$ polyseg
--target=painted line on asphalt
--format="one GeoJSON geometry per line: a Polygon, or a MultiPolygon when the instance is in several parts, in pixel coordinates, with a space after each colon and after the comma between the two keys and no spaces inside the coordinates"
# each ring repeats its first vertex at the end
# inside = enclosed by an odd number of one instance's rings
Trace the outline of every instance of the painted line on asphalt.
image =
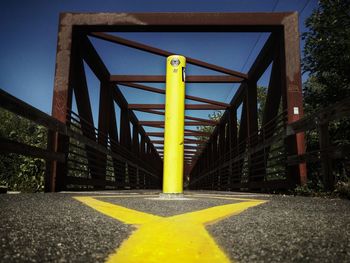
{"type": "MultiPolygon", "coordinates": [[[[230,260],[214,241],[205,228],[206,225],[213,224],[227,217],[239,214],[251,207],[258,206],[268,201],[264,200],[258,200],[235,198],[221,198],[241,201],[240,203],[236,203],[216,206],[201,210],[168,217],[164,217],[127,208],[117,205],[94,199],[101,197],[80,196],[73,198],[96,210],[123,223],[128,224],[135,225],[136,229],[129,238],[125,240],[115,252],[108,257],[107,262],[119,262],[137,263],[150,262],[167,262],[171,263],[179,262],[183,263],[190,262],[202,262],[219,263],[231,262],[230,260]]],[[[116,198],[121,196],[112,196],[116,198]]]]}

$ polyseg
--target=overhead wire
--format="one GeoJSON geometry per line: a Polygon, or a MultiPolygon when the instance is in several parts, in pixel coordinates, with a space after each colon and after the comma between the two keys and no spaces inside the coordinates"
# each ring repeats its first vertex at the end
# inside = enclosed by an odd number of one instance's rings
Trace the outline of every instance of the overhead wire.
{"type": "MultiPolygon", "coordinates": [[[[259,33],[259,34],[254,44],[247,57],[247,58],[240,71],[242,72],[245,67],[247,64],[252,54],[261,38],[262,34],[263,33],[259,33]]],[[[274,4],[271,12],[274,12],[276,9],[280,1],[281,0],[276,0],[274,4]]],[[[231,91],[230,90],[226,97],[224,101],[226,102],[228,98],[231,93],[231,91]]]]}
{"type": "Polygon", "coordinates": [[[300,12],[299,13],[299,17],[303,12],[304,10],[308,5],[310,1],[311,0],[307,0],[304,5],[300,12]]]}

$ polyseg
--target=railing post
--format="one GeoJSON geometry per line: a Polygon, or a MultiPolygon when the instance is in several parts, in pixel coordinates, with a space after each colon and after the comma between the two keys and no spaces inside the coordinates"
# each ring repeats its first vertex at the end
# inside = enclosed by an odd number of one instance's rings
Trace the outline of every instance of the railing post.
{"type": "MultiPolygon", "coordinates": [[[[45,162],[45,180],[44,191],[47,192],[54,192],[56,188],[56,177],[57,161],[47,160],[45,162]]],[[[55,138],[57,135],[57,133],[48,129],[47,140],[47,150],[51,152],[58,152],[54,149],[55,141],[54,143],[55,138]]]]}

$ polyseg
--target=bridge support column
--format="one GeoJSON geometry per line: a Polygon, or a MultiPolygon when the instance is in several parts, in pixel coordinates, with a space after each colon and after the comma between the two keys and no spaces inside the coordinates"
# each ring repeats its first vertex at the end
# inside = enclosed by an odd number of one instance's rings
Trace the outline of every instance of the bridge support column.
{"type": "MultiPolygon", "coordinates": [[[[287,122],[292,123],[300,119],[304,116],[303,107],[301,74],[300,51],[299,43],[298,20],[298,15],[294,13],[284,20],[284,32],[281,45],[282,49],[280,51],[282,66],[282,97],[283,107],[287,112],[288,119],[287,122]]],[[[307,174],[306,163],[302,163],[300,164],[287,167],[287,175],[292,187],[296,185],[305,185],[307,182],[307,174]]],[[[287,155],[303,155],[305,152],[305,133],[298,133],[298,134],[290,136],[286,139],[286,147],[287,155]]]]}
{"type": "Polygon", "coordinates": [[[186,59],[182,56],[174,55],[167,58],[166,75],[166,91],[165,114],[164,146],[164,159],[163,182],[163,194],[183,194],[183,182],[184,160],[184,124],[185,102],[185,73],[186,59]]]}

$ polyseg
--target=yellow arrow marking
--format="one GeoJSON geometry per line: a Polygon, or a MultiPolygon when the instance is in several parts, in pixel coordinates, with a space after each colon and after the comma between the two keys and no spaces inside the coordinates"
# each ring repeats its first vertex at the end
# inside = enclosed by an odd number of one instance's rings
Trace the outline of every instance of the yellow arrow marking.
{"type": "Polygon", "coordinates": [[[227,199],[242,201],[243,202],[212,207],[206,209],[173,216],[167,217],[158,216],[138,211],[98,200],[92,197],[73,197],[76,199],[104,214],[127,224],[132,224],[137,226],[137,230],[126,240],[122,244],[120,248],[116,249],[115,253],[111,254],[107,260],[108,263],[115,262],[141,263],[146,262],[165,262],[169,263],[176,262],[200,262],[221,263],[230,262],[230,260],[218,246],[206,230],[205,225],[212,224],[227,217],[238,214],[251,207],[259,205],[267,201],[259,200],[236,198],[223,198],[227,199]]]}

